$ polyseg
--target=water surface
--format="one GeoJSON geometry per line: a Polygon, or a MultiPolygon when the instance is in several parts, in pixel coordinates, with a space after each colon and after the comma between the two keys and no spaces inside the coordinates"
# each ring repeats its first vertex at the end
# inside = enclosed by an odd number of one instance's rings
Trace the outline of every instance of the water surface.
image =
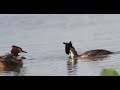
{"type": "Polygon", "coordinates": [[[79,54],[84,52],[88,50],[97,49],[106,49],[115,52],[120,51],[120,16],[119,14],[113,15],[115,14],[1,14],[0,17],[0,37],[1,35],[0,42],[1,42],[0,47],[0,54],[3,55],[6,53],[10,52],[11,47],[12,45],[16,45],[21,47],[29,53],[24,54],[20,54],[28,58],[24,61],[24,67],[17,71],[1,71],[0,74],[1,76],[5,75],[6,76],[98,76],[100,72],[103,68],[107,68],[110,67],[114,68],[120,72],[120,54],[115,54],[103,59],[104,60],[92,61],[88,60],[80,59],[76,62],[72,63],[69,60],[69,56],[65,54],[63,42],[67,42],[71,41],[73,42],[73,46],[75,47],[79,54]]]}

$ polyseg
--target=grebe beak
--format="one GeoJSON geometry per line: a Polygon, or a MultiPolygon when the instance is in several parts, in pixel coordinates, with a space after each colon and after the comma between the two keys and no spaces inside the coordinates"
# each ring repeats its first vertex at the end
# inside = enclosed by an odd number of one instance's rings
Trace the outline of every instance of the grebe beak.
{"type": "Polygon", "coordinates": [[[24,53],[28,53],[26,51],[22,51],[24,53]]]}

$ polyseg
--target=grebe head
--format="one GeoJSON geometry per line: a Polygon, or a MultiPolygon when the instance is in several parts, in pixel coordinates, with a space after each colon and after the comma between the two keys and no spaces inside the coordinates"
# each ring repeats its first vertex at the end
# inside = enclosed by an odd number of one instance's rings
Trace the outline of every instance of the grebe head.
{"type": "Polygon", "coordinates": [[[13,45],[11,50],[11,54],[13,54],[15,56],[20,56],[17,54],[23,52],[26,53],[28,52],[24,51],[23,50],[23,49],[17,46],[13,45]]]}
{"type": "Polygon", "coordinates": [[[75,48],[72,46],[72,42],[70,41],[69,43],[65,42],[62,43],[65,44],[65,50],[66,54],[70,55],[69,54],[70,52],[70,48],[75,48]]]}

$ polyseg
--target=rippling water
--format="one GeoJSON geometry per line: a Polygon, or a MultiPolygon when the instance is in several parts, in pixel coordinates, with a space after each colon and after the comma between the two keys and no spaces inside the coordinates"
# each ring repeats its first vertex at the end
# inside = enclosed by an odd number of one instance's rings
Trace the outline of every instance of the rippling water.
{"type": "Polygon", "coordinates": [[[120,15],[118,14],[115,15],[113,14],[63,14],[10,14],[1,14],[0,17],[0,37],[1,35],[0,42],[1,42],[0,47],[0,54],[3,55],[6,53],[10,52],[11,46],[12,45],[16,45],[21,47],[29,53],[24,54],[20,54],[26,57],[28,58],[22,62],[24,62],[24,67],[19,70],[13,71],[0,71],[0,75],[3,76],[3,75],[8,76],[98,76],[100,72],[103,68],[107,68],[110,67],[114,68],[120,72],[120,54],[115,54],[103,59],[104,60],[92,61],[88,60],[80,59],[76,62],[69,61],[69,56],[65,54],[63,42],[67,42],[72,41],[74,46],[78,52],[78,53],[82,53],[88,50],[97,49],[101,48],[102,49],[106,49],[115,52],[120,51],[120,15]]]}

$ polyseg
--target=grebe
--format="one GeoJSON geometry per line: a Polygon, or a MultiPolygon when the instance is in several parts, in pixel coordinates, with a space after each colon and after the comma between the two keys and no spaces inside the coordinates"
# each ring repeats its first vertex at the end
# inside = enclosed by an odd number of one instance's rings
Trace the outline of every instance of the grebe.
{"type": "Polygon", "coordinates": [[[76,59],[77,57],[84,58],[99,57],[105,55],[112,54],[113,52],[107,50],[101,49],[99,49],[87,51],[79,55],[78,54],[74,47],[73,46],[71,40],[69,43],[65,42],[62,43],[65,44],[65,51],[67,55],[68,53],[68,56],[70,52],[70,57],[73,59],[76,59]]]}
{"type": "Polygon", "coordinates": [[[0,56],[0,70],[1,68],[5,69],[3,68],[17,67],[22,67],[23,65],[23,61],[22,60],[27,58],[23,57],[19,57],[19,55],[18,54],[22,52],[26,53],[28,52],[21,50],[23,49],[17,46],[13,45],[11,51],[11,53],[9,54],[3,55],[5,56],[0,56]]]}

